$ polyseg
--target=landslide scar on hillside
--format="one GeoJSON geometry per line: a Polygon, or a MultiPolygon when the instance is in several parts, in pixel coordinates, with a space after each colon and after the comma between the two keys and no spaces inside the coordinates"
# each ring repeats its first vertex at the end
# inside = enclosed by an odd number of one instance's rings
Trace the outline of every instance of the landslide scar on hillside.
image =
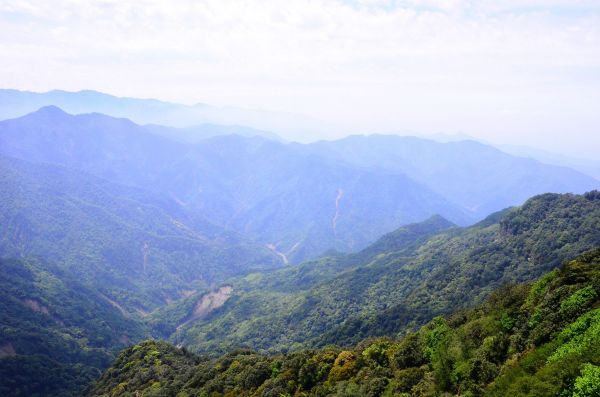
{"type": "Polygon", "coordinates": [[[189,317],[177,327],[178,331],[182,327],[196,320],[204,317],[214,310],[224,305],[225,302],[230,298],[233,291],[233,287],[228,285],[221,287],[215,291],[210,292],[202,295],[196,303],[189,317]]]}

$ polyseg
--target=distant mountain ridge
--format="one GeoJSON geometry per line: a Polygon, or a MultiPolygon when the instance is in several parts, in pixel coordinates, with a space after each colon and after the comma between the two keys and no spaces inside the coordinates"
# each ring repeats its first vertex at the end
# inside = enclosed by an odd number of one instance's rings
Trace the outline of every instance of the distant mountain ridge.
{"type": "Polygon", "coordinates": [[[181,128],[168,127],[152,124],[144,125],[145,129],[153,133],[184,143],[195,144],[207,138],[226,135],[237,135],[245,137],[261,137],[276,141],[284,141],[279,136],[274,133],[237,125],[229,125],[203,124],[191,127],[181,128]]]}
{"type": "Polygon", "coordinates": [[[423,220],[437,213],[462,226],[474,222],[497,210],[520,203],[529,197],[544,192],[582,192],[598,188],[600,181],[567,168],[545,165],[533,160],[510,156],[494,148],[472,141],[441,143],[417,138],[379,135],[350,137],[336,141],[325,141],[304,145],[294,143],[288,144],[255,136],[222,135],[186,142],[185,132],[164,127],[138,125],[124,118],[119,119],[97,113],[70,115],[53,105],[22,117],[0,122],[0,154],[36,162],[56,164],[84,171],[111,181],[161,193],[215,224],[235,231],[267,246],[285,262],[298,263],[328,250],[355,251],[365,247],[380,236],[402,225],[423,220]]]}
{"type": "Polygon", "coordinates": [[[526,146],[514,145],[500,145],[497,147],[509,154],[523,157],[534,158],[544,163],[568,167],[578,170],[599,180],[600,180],[600,161],[597,159],[590,159],[578,158],[559,154],[538,149],[526,146]]]}
{"type": "Polygon", "coordinates": [[[600,181],[574,170],[565,167],[543,164],[536,160],[509,155],[491,146],[472,140],[453,141],[444,143],[430,141],[419,138],[388,135],[372,135],[368,136],[351,136],[335,141],[321,141],[313,144],[305,145],[306,150],[340,160],[356,166],[393,172],[401,172],[425,185],[454,203],[458,203],[472,213],[475,219],[481,219],[491,213],[511,205],[520,204],[533,195],[546,192],[567,192],[580,193],[600,187],[600,181]]]}
{"type": "Polygon", "coordinates": [[[0,374],[10,374],[0,381],[0,389],[19,387],[24,396],[39,390],[65,390],[75,396],[113,356],[117,348],[150,336],[167,338],[199,351],[219,352],[246,345],[271,353],[334,344],[350,346],[361,338],[400,334],[429,321],[433,316],[482,302],[492,289],[508,282],[529,280],[557,266],[563,260],[600,244],[600,194],[544,194],[530,199],[520,208],[504,209],[469,227],[460,227],[482,218],[486,211],[518,203],[522,196],[539,190],[580,191],[597,185],[596,181],[571,170],[513,157],[473,141],[442,144],[420,139],[383,136],[356,137],[311,145],[290,144],[256,136],[218,135],[193,142],[100,113],[70,115],[53,105],[25,116],[0,122],[0,266],[7,271],[0,278],[4,293],[0,311],[0,374]]]}
{"type": "Polygon", "coordinates": [[[151,124],[188,129],[212,130],[213,135],[218,128],[211,128],[210,125],[230,126],[229,128],[237,128],[241,133],[250,126],[256,134],[271,138],[277,137],[272,131],[282,132],[290,136],[299,136],[308,129],[313,131],[322,128],[321,123],[303,116],[258,110],[229,107],[217,107],[204,104],[186,105],[152,99],[145,99],[126,97],[119,97],[91,90],[86,90],[75,92],[56,90],[42,93],[9,89],[0,89],[0,120],[19,117],[37,110],[42,107],[53,105],[73,114],[90,113],[101,113],[116,117],[128,118],[139,124],[151,124]]]}
{"type": "Polygon", "coordinates": [[[191,145],[168,139],[126,119],[117,119],[100,114],[70,115],[55,107],[46,107],[26,116],[0,122],[0,153],[33,162],[57,164],[84,171],[108,180],[165,194],[192,211],[219,225],[255,239],[269,247],[287,261],[296,263],[332,248],[344,251],[362,248],[378,236],[403,224],[414,222],[438,213],[458,223],[470,221],[468,212],[422,184],[398,172],[378,172],[352,166],[318,155],[304,152],[296,146],[254,137],[250,138],[231,135],[213,137],[191,145]]]}
{"type": "Polygon", "coordinates": [[[189,213],[173,200],[163,195],[116,184],[82,172],[58,166],[35,164],[0,155],[0,218],[3,228],[0,238],[0,257],[39,257],[76,277],[84,284],[95,288],[127,314],[143,314],[169,302],[208,288],[213,282],[220,282],[231,276],[255,270],[281,266],[281,260],[267,249],[210,223],[198,216],[189,213]]]}

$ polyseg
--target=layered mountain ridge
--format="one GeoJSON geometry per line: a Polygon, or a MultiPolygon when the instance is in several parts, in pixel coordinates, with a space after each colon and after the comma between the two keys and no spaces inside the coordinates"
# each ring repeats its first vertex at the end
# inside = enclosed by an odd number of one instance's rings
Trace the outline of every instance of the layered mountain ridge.
{"type": "MultiPolygon", "coordinates": [[[[212,355],[249,347],[268,354],[278,355],[335,344],[349,351],[363,338],[386,337],[399,338],[430,322],[432,318],[483,303],[496,288],[508,283],[529,281],[559,266],[561,262],[600,245],[600,203],[596,180],[567,168],[547,166],[536,161],[511,156],[485,145],[466,141],[443,144],[418,138],[374,135],[303,145],[267,138],[255,130],[206,125],[198,129],[138,125],[128,119],[96,113],[72,115],[53,105],[18,118],[0,121],[0,280],[2,285],[0,311],[0,392],[11,390],[14,395],[79,395],[109,364],[119,349],[149,338],[163,338],[194,351],[212,355]]],[[[197,364],[197,357],[167,346],[148,343],[136,348],[162,371],[172,371],[170,354],[197,364]],[[154,361],[157,349],[165,358],[164,364],[154,361]]],[[[147,382],[155,369],[133,363],[147,382]]],[[[137,393],[125,384],[117,391],[111,393],[137,393]]],[[[430,379],[434,370],[422,367],[419,372],[430,379]]],[[[307,383],[290,394],[312,391],[307,383]]],[[[381,382],[399,381],[387,374],[381,382]]],[[[180,386],[169,384],[167,395],[180,386]]]]}
{"type": "Polygon", "coordinates": [[[188,144],[156,134],[152,130],[129,121],[96,114],[71,116],[54,107],[47,107],[27,116],[0,122],[0,154],[33,162],[50,163],[77,169],[114,182],[153,191],[170,197],[188,210],[217,225],[246,236],[272,249],[284,262],[297,263],[331,249],[342,251],[359,251],[380,236],[402,225],[422,220],[437,213],[461,225],[481,219],[489,213],[521,202],[536,194],[549,191],[581,193],[598,187],[598,181],[570,169],[544,165],[535,161],[509,156],[493,148],[471,142],[456,142],[445,144],[414,138],[386,136],[352,137],[343,140],[305,145],[286,144],[257,137],[217,136],[188,144]]]}

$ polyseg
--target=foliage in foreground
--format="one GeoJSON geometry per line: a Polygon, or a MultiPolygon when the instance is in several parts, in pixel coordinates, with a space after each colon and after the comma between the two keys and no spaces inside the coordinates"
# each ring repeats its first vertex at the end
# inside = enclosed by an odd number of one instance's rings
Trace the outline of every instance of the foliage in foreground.
{"type": "Polygon", "coordinates": [[[600,250],[596,250],[549,272],[532,284],[508,286],[496,290],[480,308],[456,313],[446,318],[437,317],[417,331],[397,340],[383,338],[364,340],[353,349],[345,350],[335,347],[294,352],[287,355],[267,356],[248,351],[236,351],[214,359],[203,358],[163,342],[147,341],[123,351],[115,363],[92,388],[90,396],[326,396],[426,396],[449,395],[474,396],[597,396],[600,392],[600,250]]]}

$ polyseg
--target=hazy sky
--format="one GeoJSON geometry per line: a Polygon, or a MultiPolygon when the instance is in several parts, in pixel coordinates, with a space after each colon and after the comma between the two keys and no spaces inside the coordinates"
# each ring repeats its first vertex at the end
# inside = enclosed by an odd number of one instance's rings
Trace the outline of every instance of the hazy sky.
{"type": "Polygon", "coordinates": [[[600,0],[417,0],[395,1],[364,0],[346,1],[270,0],[256,1],[157,1],[151,0],[55,1],[0,1],[0,83],[1,87],[43,91],[57,88],[69,90],[93,89],[118,95],[150,97],[186,103],[203,103],[291,112],[314,117],[330,125],[327,136],[359,132],[466,133],[489,141],[533,145],[551,150],[596,156],[600,148],[600,0]]]}

